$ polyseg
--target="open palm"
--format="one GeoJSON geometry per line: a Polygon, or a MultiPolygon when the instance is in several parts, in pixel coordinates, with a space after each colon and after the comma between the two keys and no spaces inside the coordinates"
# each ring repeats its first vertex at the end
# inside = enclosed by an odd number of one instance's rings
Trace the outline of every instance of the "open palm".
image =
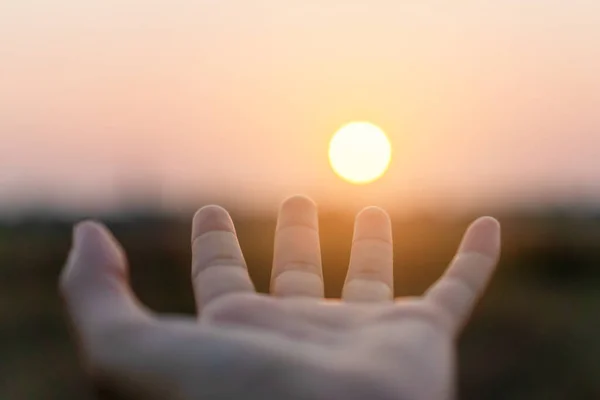
{"type": "Polygon", "coordinates": [[[192,237],[193,258],[192,277],[199,315],[198,319],[155,315],[138,302],[127,284],[127,263],[123,252],[109,232],[98,223],[86,222],[77,226],[72,253],[61,278],[61,286],[88,365],[97,380],[138,398],[177,399],[399,399],[450,399],[454,397],[455,363],[455,338],[489,279],[497,262],[500,246],[499,225],[493,218],[480,218],[468,229],[458,252],[444,276],[421,298],[393,299],[393,255],[391,225],[388,215],[379,208],[366,208],[357,217],[349,269],[341,301],[323,300],[323,283],[316,207],[311,200],[298,196],[287,200],[281,208],[277,230],[271,287],[273,296],[257,294],[249,277],[231,219],[224,209],[214,206],[204,207],[194,217],[192,237]]]}

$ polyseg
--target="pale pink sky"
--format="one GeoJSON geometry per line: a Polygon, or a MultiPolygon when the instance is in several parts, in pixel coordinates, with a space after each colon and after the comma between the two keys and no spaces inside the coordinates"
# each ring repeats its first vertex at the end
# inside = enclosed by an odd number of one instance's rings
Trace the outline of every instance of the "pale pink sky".
{"type": "Polygon", "coordinates": [[[73,207],[111,208],[136,187],[127,188],[129,182],[154,182],[160,190],[163,202],[175,206],[197,199],[241,199],[250,206],[270,206],[289,193],[304,192],[321,201],[348,204],[368,202],[407,207],[417,204],[483,204],[499,201],[590,195],[600,203],[600,3],[596,0],[493,1],[289,0],[150,1],[146,0],[19,0],[0,3],[0,205],[15,207],[34,201],[73,207]],[[381,126],[393,141],[395,158],[386,178],[368,187],[352,187],[334,176],[327,162],[327,143],[338,126],[352,120],[368,120],[381,126]]]}

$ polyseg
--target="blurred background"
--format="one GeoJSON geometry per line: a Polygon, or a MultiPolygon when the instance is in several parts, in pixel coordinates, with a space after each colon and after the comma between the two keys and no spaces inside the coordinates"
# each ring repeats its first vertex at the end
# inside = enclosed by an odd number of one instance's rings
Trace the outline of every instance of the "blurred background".
{"type": "Polygon", "coordinates": [[[194,313],[189,274],[189,230],[194,210],[212,202],[231,210],[252,276],[261,292],[268,289],[277,206],[288,194],[305,193],[319,202],[327,295],[339,297],[348,261],[354,213],[368,204],[385,207],[394,218],[397,296],[420,294],[445,269],[469,221],[482,214],[495,215],[503,225],[504,249],[499,272],[460,341],[460,399],[600,399],[600,76],[600,3],[594,0],[480,1],[287,0],[225,1],[5,0],[0,3],[0,399],[93,399],[93,393],[81,370],[55,286],[69,247],[72,223],[89,216],[106,221],[129,252],[134,290],[148,306],[163,312],[194,313]],[[385,130],[393,145],[393,161],[385,177],[367,186],[351,186],[332,173],[327,156],[329,139],[341,125],[354,120],[369,120],[385,130]]]}

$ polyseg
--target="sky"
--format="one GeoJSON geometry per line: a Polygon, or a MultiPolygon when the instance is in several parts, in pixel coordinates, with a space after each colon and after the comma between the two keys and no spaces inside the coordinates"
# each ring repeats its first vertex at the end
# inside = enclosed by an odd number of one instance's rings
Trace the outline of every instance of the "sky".
{"type": "Polygon", "coordinates": [[[259,0],[165,1],[151,0],[0,0],[0,207],[9,210],[41,205],[69,210],[118,208],[137,199],[175,208],[203,202],[222,202],[250,208],[272,207],[288,194],[305,193],[326,204],[342,207],[373,203],[395,208],[484,205],[583,200],[600,205],[600,3],[595,0],[482,1],[382,0],[259,0]],[[390,137],[395,155],[388,173],[373,185],[357,187],[342,181],[332,172],[327,159],[328,141],[341,124],[362,119],[379,125],[390,137]]]}

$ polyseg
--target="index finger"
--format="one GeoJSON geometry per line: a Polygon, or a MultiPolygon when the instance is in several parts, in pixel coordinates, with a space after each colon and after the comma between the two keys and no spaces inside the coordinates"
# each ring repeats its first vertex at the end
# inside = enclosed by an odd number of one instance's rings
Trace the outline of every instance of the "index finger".
{"type": "Polygon", "coordinates": [[[221,207],[212,205],[204,207],[198,211],[194,217],[192,231],[192,277],[197,307],[199,312],[211,302],[220,297],[237,292],[254,292],[254,287],[249,275],[244,257],[240,247],[233,222],[228,212],[221,207]]]}

